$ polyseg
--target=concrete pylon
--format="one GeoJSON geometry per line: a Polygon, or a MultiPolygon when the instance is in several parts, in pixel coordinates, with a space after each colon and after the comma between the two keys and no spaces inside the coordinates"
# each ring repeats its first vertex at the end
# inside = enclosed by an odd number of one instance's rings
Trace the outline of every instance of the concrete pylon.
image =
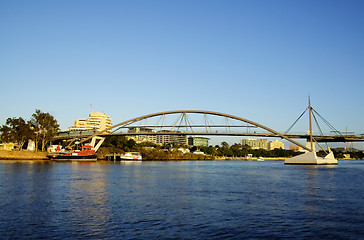
{"type": "Polygon", "coordinates": [[[306,165],[337,165],[338,163],[337,159],[335,159],[333,152],[330,151],[325,157],[319,157],[317,156],[315,151],[310,151],[294,157],[285,160],[285,164],[289,164],[306,165]]]}

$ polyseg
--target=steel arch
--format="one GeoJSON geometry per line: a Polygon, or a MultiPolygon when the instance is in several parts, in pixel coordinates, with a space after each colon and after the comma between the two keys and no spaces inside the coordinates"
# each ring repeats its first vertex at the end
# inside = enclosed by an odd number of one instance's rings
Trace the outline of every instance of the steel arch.
{"type": "Polygon", "coordinates": [[[280,137],[284,139],[309,151],[311,150],[307,148],[307,147],[297,142],[278,132],[261,124],[254,122],[250,120],[239,117],[233,115],[222,113],[210,111],[198,110],[176,110],[172,111],[167,111],[154,113],[145,115],[128,120],[112,126],[96,134],[95,134],[88,138],[83,141],[82,142],[86,141],[94,136],[96,136],[105,133],[110,130],[124,125],[128,125],[145,119],[154,117],[159,116],[173,114],[185,114],[189,113],[206,114],[218,116],[225,117],[248,123],[268,131],[274,134],[278,137],[280,137]]]}

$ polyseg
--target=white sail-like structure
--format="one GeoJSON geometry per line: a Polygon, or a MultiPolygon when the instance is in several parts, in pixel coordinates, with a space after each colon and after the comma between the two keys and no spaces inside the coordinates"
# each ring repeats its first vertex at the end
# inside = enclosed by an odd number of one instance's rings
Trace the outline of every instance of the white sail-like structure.
{"type": "Polygon", "coordinates": [[[309,131],[310,139],[307,143],[307,147],[311,150],[304,153],[294,157],[285,160],[285,164],[289,164],[308,165],[337,165],[338,163],[337,159],[335,159],[334,155],[330,148],[329,149],[328,148],[329,152],[325,157],[318,157],[316,154],[314,139],[313,140],[312,125],[311,120],[312,108],[310,102],[310,98],[309,101],[309,105],[307,109],[309,110],[309,131]]]}
{"type": "Polygon", "coordinates": [[[285,160],[285,164],[290,164],[309,165],[337,165],[338,163],[337,158],[336,160],[332,151],[331,151],[324,157],[319,157],[317,156],[315,151],[310,151],[294,157],[285,160]]]}

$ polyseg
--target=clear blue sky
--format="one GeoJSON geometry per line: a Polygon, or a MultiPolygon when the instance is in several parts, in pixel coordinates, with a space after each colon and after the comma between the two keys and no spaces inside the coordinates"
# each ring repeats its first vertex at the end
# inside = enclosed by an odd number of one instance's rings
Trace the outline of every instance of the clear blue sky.
{"type": "Polygon", "coordinates": [[[169,110],[185,109],[208,110],[231,114],[263,124],[278,131],[285,131],[306,108],[309,94],[316,110],[338,129],[364,133],[364,1],[304,0],[198,1],[186,0],[174,1],[140,0],[120,1],[67,0],[57,1],[0,0],[0,76],[1,84],[0,107],[0,125],[9,117],[22,117],[28,120],[36,109],[51,113],[64,129],[72,125],[75,119],[87,117],[93,105],[95,111],[101,111],[111,115],[115,123],[146,114],[169,110]]]}

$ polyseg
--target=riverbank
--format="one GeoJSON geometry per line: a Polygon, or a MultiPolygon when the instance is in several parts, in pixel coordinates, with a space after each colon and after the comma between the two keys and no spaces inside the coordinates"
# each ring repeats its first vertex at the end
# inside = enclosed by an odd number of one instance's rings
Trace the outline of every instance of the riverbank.
{"type": "MultiPolygon", "coordinates": [[[[216,156],[215,155],[214,160],[228,160],[245,161],[257,161],[258,159],[258,157],[248,157],[250,158],[244,157],[230,157],[216,156]]],[[[264,157],[262,158],[266,161],[281,161],[287,159],[287,157],[264,157]]]]}
{"type": "MultiPolygon", "coordinates": [[[[249,161],[255,161],[258,159],[255,157],[251,157],[249,160],[245,157],[224,157],[214,156],[214,157],[202,155],[191,154],[178,156],[169,154],[165,154],[165,156],[161,157],[153,156],[149,156],[143,157],[143,161],[153,161],[184,160],[222,160],[249,161]]],[[[8,151],[2,150],[0,153],[0,160],[51,160],[46,157],[47,152],[20,151],[8,151]]],[[[269,157],[265,157],[264,160],[269,161],[282,160],[287,159],[283,157],[275,157],[277,158],[269,157]]],[[[338,158],[338,160],[357,160],[353,158],[347,159],[349,158],[338,158]]],[[[106,159],[98,158],[99,161],[105,160],[106,159]]]]}
{"type": "Polygon", "coordinates": [[[48,152],[42,152],[24,151],[7,151],[4,150],[0,151],[0,160],[50,160],[46,157],[47,153],[48,152]]]}

